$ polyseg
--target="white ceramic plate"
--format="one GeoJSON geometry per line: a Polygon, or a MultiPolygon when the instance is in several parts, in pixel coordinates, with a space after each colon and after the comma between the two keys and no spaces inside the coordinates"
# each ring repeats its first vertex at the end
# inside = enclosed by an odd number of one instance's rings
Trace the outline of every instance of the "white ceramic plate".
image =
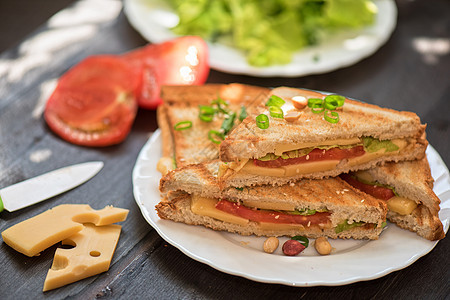
{"type": "MultiPolygon", "coordinates": [[[[285,77],[294,77],[328,72],[354,64],[366,57],[370,56],[386,42],[396,26],[397,10],[394,0],[375,0],[378,11],[375,23],[371,26],[356,30],[347,31],[334,35],[319,45],[303,49],[295,54],[292,62],[286,65],[278,65],[261,68],[250,66],[246,61],[244,54],[240,50],[218,43],[209,43],[210,57],[210,66],[217,70],[229,73],[266,77],[278,76],[285,77]]],[[[167,3],[161,0],[124,0],[124,11],[133,27],[147,40],[154,43],[158,43],[177,37],[170,29],[178,24],[179,19],[167,3]]]]}
{"type": "MultiPolygon", "coordinates": [[[[179,249],[188,256],[223,272],[262,282],[283,284],[296,286],[341,285],[366,280],[374,279],[408,266],[432,250],[438,242],[431,242],[392,224],[388,225],[377,241],[329,240],[335,249],[330,256],[319,256],[312,245],[298,256],[292,257],[284,256],[279,248],[274,254],[267,254],[262,251],[263,237],[246,237],[235,234],[214,231],[200,226],[192,226],[161,219],[156,215],[155,206],[161,200],[158,187],[161,176],[156,170],[156,165],[161,155],[161,142],[160,133],[158,129],[141,150],[133,171],[133,183],[135,199],[144,217],[149,223],[166,241],[179,249]]],[[[442,201],[440,215],[446,232],[448,230],[450,218],[450,180],[449,171],[437,152],[429,145],[427,153],[435,183],[434,190],[442,201]]],[[[286,240],[281,238],[280,245],[286,240]]]]}

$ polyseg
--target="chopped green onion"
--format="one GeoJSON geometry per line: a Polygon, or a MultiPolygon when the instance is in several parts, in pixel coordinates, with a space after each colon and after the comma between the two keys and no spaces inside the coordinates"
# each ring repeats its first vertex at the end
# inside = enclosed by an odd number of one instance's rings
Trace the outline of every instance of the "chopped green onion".
{"type": "Polygon", "coordinates": [[[274,106],[269,106],[269,110],[270,116],[271,116],[275,118],[283,118],[284,116],[283,111],[280,107],[274,106]]]}
{"type": "MultiPolygon", "coordinates": [[[[345,97],[343,96],[338,95],[334,94],[335,95],[329,95],[325,97],[324,102],[330,106],[334,106],[335,108],[334,107],[333,109],[338,108],[336,107],[341,107],[343,106],[345,101],[345,97]]],[[[332,109],[332,108],[326,108],[328,109],[332,109]]]]}
{"type": "Polygon", "coordinates": [[[306,249],[309,245],[309,239],[303,236],[293,236],[291,239],[299,241],[306,249]]]}
{"type": "Polygon", "coordinates": [[[267,101],[265,105],[270,107],[271,106],[281,107],[286,102],[283,99],[275,95],[271,95],[271,96],[268,101],[267,101]]]}
{"type": "Polygon", "coordinates": [[[233,127],[236,116],[236,113],[234,112],[226,116],[222,124],[221,129],[223,130],[223,134],[226,135],[231,129],[233,127]]]}
{"type": "Polygon", "coordinates": [[[327,95],[324,100],[317,98],[312,98],[308,99],[308,105],[313,113],[320,113],[324,112],[324,119],[331,123],[339,123],[339,114],[333,110],[343,106],[345,101],[345,97],[338,95],[327,95]]]}
{"type": "Polygon", "coordinates": [[[337,112],[328,110],[324,112],[324,119],[329,122],[332,123],[338,123],[339,121],[339,114],[337,112]],[[331,116],[327,115],[330,114],[331,116]]]}
{"type": "Polygon", "coordinates": [[[214,108],[210,107],[211,106],[199,105],[199,117],[202,121],[206,122],[210,122],[213,120],[215,112],[214,108]]]}
{"type": "Polygon", "coordinates": [[[239,116],[239,120],[242,122],[247,116],[247,114],[245,106],[242,106],[241,109],[239,116]]]}
{"type": "Polygon", "coordinates": [[[181,121],[174,125],[174,129],[178,131],[183,130],[184,130],[188,129],[192,127],[192,122],[190,121],[181,121]]]}
{"type": "Polygon", "coordinates": [[[323,106],[323,100],[319,98],[309,98],[308,101],[308,107],[312,108],[315,107],[313,108],[318,108],[323,106]]]}
{"type": "Polygon", "coordinates": [[[218,96],[218,98],[212,101],[211,104],[212,105],[216,105],[217,107],[216,112],[224,113],[225,114],[229,114],[229,110],[226,109],[221,106],[227,107],[228,105],[228,103],[224,100],[219,97],[221,96],[218,96]]]}
{"type": "Polygon", "coordinates": [[[269,126],[269,120],[268,116],[264,114],[261,114],[256,117],[256,122],[257,126],[261,129],[267,129],[269,126]]]}
{"type": "Polygon", "coordinates": [[[316,107],[311,107],[311,110],[312,112],[318,114],[316,113],[321,113],[326,109],[322,106],[318,106],[316,107]]]}
{"type": "Polygon", "coordinates": [[[224,100],[218,96],[218,98],[212,101],[211,104],[215,104],[219,106],[221,105],[228,106],[229,104],[224,100]]]}
{"type": "Polygon", "coordinates": [[[223,133],[220,132],[215,130],[211,130],[208,132],[208,136],[209,140],[216,144],[220,144],[224,139],[225,138],[223,133]]]}

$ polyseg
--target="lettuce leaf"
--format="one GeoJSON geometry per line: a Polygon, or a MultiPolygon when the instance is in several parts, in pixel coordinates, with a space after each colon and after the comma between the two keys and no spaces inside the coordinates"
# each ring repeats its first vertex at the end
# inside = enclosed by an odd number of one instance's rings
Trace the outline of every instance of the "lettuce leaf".
{"type": "Polygon", "coordinates": [[[174,33],[181,35],[198,35],[211,42],[219,42],[238,48],[245,53],[248,63],[255,66],[267,66],[277,64],[288,64],[292,59],[293,53],[307,46],[319,43],[326,38],[327,33],[342,29],[359,27],[372,24],[376,13],[376,7],[370,0],[268,0],[264,1],[254,0],[169,0],[179,18],[179,24],[173,29],[174,33]]]}
{"type": "Polygon", "coordinates": [[[348,220],[345,220],[345,221],[337,225],[335,229],[335,233],[339,233],[349,229],[362,226],[366,224],[365,222],[354,222],[350,224],[349,225],[348,220]]]}

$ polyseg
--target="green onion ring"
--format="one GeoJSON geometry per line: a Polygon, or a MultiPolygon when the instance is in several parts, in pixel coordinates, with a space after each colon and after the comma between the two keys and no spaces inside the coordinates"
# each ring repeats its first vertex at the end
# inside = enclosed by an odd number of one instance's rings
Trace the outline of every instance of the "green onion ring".
{"type": "Polygon", "coordinates": [[[299,241],[306,249],[309,245],[309,239],[303,236],[294,236],[290,239],[295,240],[299,241]]]}
{"type": "Polygon", "coordinates": [[[214,108],[210,107],[211,106],[200,105],[199,108],[199,117],[202,121],[206,122],[210,122],[213,120],[215,112],[214,108]]]}
{"type": "Polygon", "coordinates": [[[183,130],[184,130],[188,129],[192,127],[192,121],[181,121],[174,125],[174,129],[178,131],[183,130]]]}
{"type": "Polygon", "coordinates": [[[321,105],[318,104],[316,105],[311,106],[311,111],[314,113],[319,114],[317,113],[321,113],[326,109],[321,105]]]}
{"type": "Polygon", "coordinates": [[[324,102],[336,107],[341,107],[343,106],[345,101],[345,97],[340,95],[332,94],[334,95],[329,95],[325,97],[324,102]]]}
{"type": "Polygon", "coordinates": [[[257,126],[261,129],[267,129],[269,126],[269,120],[268,116],[264,114],[261,114],[256,117],[256,122],[257,126]]]}
{"type": "Polygon", "coordinates": [[[275,95],[271,95],[269,99],[266,103],[265,105],[270,107],[271,106],[281,107],[286,102],[283,99],[275,95]]]}
{"type": "Polygon", "coordinates": [[[339,114],[337,112],[333,111],[326,110],[324,113],[324,119],[329,122],[332,123],[338,123],[339,121],[339,114]],[[328,115],[329,113],[331,116],[331,117],[328,115]]]}
{"type": "Polygon", "coordinates": [[[313,108],[313,107],[315,108],[322,107],[323,105],[323,100],[319,98],[309,98],[308,101],[308,107],[313,108]]]}
{"type": "Polygon", "coordinates": [[[269,110],[270,116],[274,117],[275,118],[281,118],[281,120],[284,116],[283,111],[280,107],[274,106],[269,106],[269,110]]]}
{"type": "Polygon", "coordinates": [[[211,130],[208,132],[208,136],[209,140],[216,144],[220,144],[224,139],[225,138],[223,133],[220,132],[215,130],[211,130]],[[220,139],[215,139],[214,137],[218,137],[220,139]]]}

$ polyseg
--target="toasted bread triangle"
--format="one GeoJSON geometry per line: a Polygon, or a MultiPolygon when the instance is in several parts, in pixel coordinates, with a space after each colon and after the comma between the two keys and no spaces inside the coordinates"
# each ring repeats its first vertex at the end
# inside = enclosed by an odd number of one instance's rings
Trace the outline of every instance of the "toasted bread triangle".
{"type": "MultiPolygon", "coordinates": [[[[261,130],[257,125],[255,115],[249,116],[231,133],[227,137],[220,145],[220,160],[227,162],[235,161],[242,159],[260,158],[269,153],[274,153],[277,144],[302,143],[310,142],[319,144],[325,140],[347,139],[357,137],[371,136],[383,140],[388,140],[407,137],[421,140],[426,126],[421,124],[419,117],[414,112],[401,112],[353,100],[347,98],[343,107],[336,110],[339,115],[339,122],[334,124],[325,120],[322,114],[313,113],[310,108],[306,107],[301,110],[301,116],[297,121],[289,122],[284,119],[269,117],[269,127],[261,130]]],[[[324,98],[326,94],[315,92],[309,90],[280,87],[272,90],[272,94],[277,95],[289,102],[293,97],[298,96],[324,98]]],[[[267,98],[259,103],[257,113],[268,113],[268,109],[265,105],[267,98]]]]}
{"type": "Polygon", "coordinates": [[[398,195],[414,201],[418,203],[418,207],[409,215],[401,215],[391,211],[388,214],[388,219],[403,228],[415,232],[419,235],[430,240],[437,240],[445,237],[442,224],[439,218],[440,200],[433,191],[433,179],[431,175],[429,164],[426,158],[421,160],[411,161],[407,161],[399,163],[388,163],[381,167],[370,169],[366,171],[378,182],[393,187],[398,195]]]}

